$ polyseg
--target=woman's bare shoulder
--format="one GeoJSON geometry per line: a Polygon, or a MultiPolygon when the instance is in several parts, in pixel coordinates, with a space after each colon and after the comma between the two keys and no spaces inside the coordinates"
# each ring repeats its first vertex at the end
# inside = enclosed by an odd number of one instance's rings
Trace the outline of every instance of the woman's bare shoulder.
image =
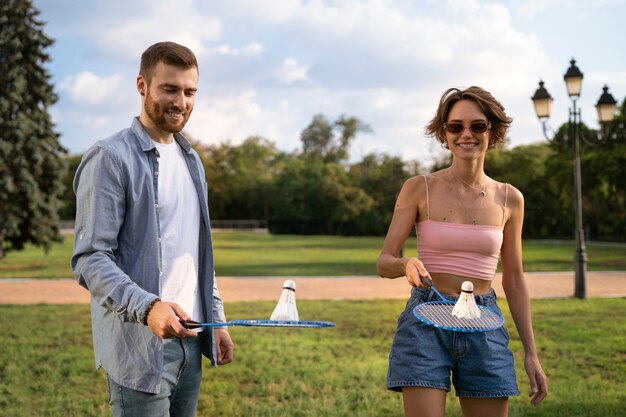
{"type": "Polygon", "coordinates": [[[418,175],[410,178],[406,180],[404,184],[400,193],[399,199],[411,201],[416,201],[420,199],[422,195],[424,195],[426,190],[425,175],[418,175]]]}
{"type": "Polygon", "coordinates": [[[509,183],[496,181],[494,180],[497,195],[506,202],[506,207],[518,207],[524,203],[524,197],[521,191],[519,191],[516,187],[509,183]]]}

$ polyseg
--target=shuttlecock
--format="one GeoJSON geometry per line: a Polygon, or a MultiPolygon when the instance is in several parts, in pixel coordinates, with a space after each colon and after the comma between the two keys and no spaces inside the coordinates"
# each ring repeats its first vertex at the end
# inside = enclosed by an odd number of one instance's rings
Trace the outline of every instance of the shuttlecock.
{"type": "Polygon", "coordinates": [[[480,311],[476,303],[475,299],[473,295],[473,283],[469,281],[464,281],[462,284],[462,291],[452,311],[452,315],[464,319],[472,319],[480,317],[480,311]]]}
{"type": "Polygon", "coordinates": [[[292,280],[286,280],[283,284],[283,288],[278,302],[269,320],[276,320],[299,321],[299,315],[297,310],[295,294],[296,288],[296,283],[292,280]]]}

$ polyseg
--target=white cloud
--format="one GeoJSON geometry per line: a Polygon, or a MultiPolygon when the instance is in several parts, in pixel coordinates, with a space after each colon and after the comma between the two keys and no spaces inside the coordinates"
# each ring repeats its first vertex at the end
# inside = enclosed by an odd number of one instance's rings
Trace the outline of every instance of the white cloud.
{"type": "Polygon", "coordinates": [[[102,104],[108,101],[117,101],[118,94],[122,77],[120,74],[115,74],[108,77],[101,77],[88,71],[84,71],[74,75],[67,76],[59,85],[60,90],[68,92],[73,101],[80,105],[95,105],[102,104]]]}
{"type": "Polygon", "coordinates": [[[307,73],[310,67],[303,65],[299,65],[295,59],[291,58],[284,59],[280,68],[277,73],[277,77],[280,82],[287,84],[291,84],[297,81],[304,81],[308,79],[307,73]]]}
{"type": "Polygon", "coordinates": [[[572,10],[585,11],[592,12],[604,8],[624,5],[624,0],[514,0],[513,3],[516,3],[516,9],[524,18],[532,18],[542,13],[545,13],[547,9],[559,10],[562,15],[566,15],[572,10]]]}
{"type": "Polygon", "coordinates": [[[212,2],[211,6],[219,15],[240,20],[246,20],[270,24],[278,24],[287,22],[294,18],[298,11],[302,6],[302,0],[265,0],[261,1],[255,0],[228,0],[219,2],[218,1],[212,2]]]}
{"type": "Polygon", "coordinates": [[[215,54],[229,56],[237,56],[252,57],[261,55],[263,53],[264,49],[263,45],[257,42],[253,42],[240,48],[231,47],[230,45],[223,45],[212,48],[206,51],[208,55],[215,54]]]}
{"type": "Polygon", "coordinates": [[[234,144],[240,143],[250,136],[258,135],[269,139],[282,146],[286,146],[288,141],[287,136],[294,130],[293,113],[289,113],[289,105],[285,103],[278,105],[276,109],[264,108],[257,100],[257,96],[254,91],[248,90],[240,93],[221,96],[207,96],[199,97],[196,101],[193,114],[186,129],[195,139],[203,143],[217,143],[228,141],[234,144]]]}
{"type": "Polygon", "coordinates": [[[241,48],[242,55],[247,56],[257,56],[263,53],[265,48],[264,48],[262,44],[255,42],[253,42],[241,48]]]}
{"type": "Polygon", "coordinates": [[[209,14],[198,13],[196,2],[192,0],[181,0],[176,2],[164,1],[148,2],[141,15],[128,15],[124,17],[117,15],[109,17],[106,27],[94,27],[92,34],[100,49],[114,56],[122,56],[126,59],[137,60],[140,55],[149,45],[164,40],[168,40],[182,44],[190,48],[200,58],[206,53],[205,43],[217,40],[221,35],[223,28],[220,19],[209,14]]]}
{"type": "Polygon", "coordinates": [[[540,13],[546,8],[549,3],[549,0],[525,0],[518,8],[518,12],[524,17],[530,18],[535,16],[540,13]]]}

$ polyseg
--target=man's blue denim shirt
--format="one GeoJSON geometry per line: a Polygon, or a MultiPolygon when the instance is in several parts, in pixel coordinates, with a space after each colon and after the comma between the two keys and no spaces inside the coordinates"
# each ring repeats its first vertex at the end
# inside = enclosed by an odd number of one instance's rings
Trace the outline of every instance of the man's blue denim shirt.
{"type": "MultiPolygon", "coordinates": [[[[142,323],[148,306],[160,293],[162,264],[158,207],[158,184],[159,166],[156,146],[136,117],[130,127],[96,143],[84,155],[75,175],[74,188],[77,198],[77,210],[75,226],[74,253],[71,260],[72,270],[79,283],[90,291],[93,340],[96,366],[104,368],[108,375],[120,385],[145,392],[159,393],[163,357],[163,342],[142,323]]],[[[204,169],[198,155],[182,135],[176,133],[175,139],[185,152],[187,164],[201,204],[199,263],[199,288],[205,321],[225,322],[223,304],[215,283],[212,246],[204,169]]],[[[212,330],[200,332],[203,353],[215,365],[215,343],[212,330]]]]}

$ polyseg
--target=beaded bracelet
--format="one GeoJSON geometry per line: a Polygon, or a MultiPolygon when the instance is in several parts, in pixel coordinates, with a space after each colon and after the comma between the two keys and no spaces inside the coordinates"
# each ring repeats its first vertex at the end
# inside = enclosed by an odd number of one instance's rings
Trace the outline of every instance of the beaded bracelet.
{"type": "Polygon", "coordinates": [[[145,311],[144,315],[143,324],[146,325],[147,325],[147,323],[148,315],[156,303],[161,301],[159,297],[157,297],[149,304],[145,311]]]}

